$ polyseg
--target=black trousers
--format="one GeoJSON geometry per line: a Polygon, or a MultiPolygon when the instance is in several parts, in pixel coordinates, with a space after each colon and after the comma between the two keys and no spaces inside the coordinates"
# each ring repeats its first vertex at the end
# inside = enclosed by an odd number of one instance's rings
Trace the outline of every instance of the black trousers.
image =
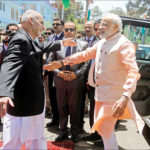
{"type": "Polygon", "coordinates": [[[53,72],[49,72],[48,75],[48,79],[49,83],[48,81],[49,86],[49,90],[50,102],[52,113],[53,117],[52,115],[52,121],[55,122],[59,122],[59,115],[57,101],[56,93],[56,89],[53,85],[53,80],[54,76],[53,72]]]}
{"type": "Polygon", "coordinates": [[[89,90],[86,91],[88,91],[87,94],[88,92],[88,97],[90,102],[90,106],[89,119],[90,127],[92,127],[94,123],[94,115],[95,101],[94,97],[95,93],[95,88],[89,85],[87,86],[89,86],[89,90]]]}

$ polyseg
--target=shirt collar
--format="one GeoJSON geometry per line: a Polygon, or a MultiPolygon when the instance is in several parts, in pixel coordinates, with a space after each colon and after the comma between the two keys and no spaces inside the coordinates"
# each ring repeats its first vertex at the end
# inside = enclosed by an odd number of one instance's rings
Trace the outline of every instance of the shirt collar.
{"type": "Polygon", "coordinates": [[[61,32],[58,34],[55,33],[55,37],[56,36],[59,38],[62,32],[61,32]]]}
{"type": "Polygon", "coordinates": [[[88,40],[93,41],[94,37],[94,35],[90,38],[89,39],[86,35],[86,40],[90,39],[88,40]]]}

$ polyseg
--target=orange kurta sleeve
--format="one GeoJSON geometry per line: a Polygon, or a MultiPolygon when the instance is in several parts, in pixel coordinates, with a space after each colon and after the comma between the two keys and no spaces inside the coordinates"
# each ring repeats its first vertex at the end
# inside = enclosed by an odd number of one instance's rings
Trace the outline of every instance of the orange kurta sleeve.
{"type": "Polygon", "coordinates": [[[65,57],[67,58],[63,60],[64,65],[69,65],[67,64],[73,65],[78,64],[82,62],[85,62],[96,57],[97,45],[96,43],[93,47],[88,48],[84,51],[77,53],[68,57],[65,57]]]}
{"type": "Polygon", "coordinates": [[[123,44],[119,49],[119,56],[120,60],[124,66],[127,72],[127,78],[125,83],[123,87],[124,88],[124,92],[123,95],[128,96],[130,98],[133,92],[135,91],[136,87],[137,80],[140,78],[140,74],[138,72],[138,67],[136,62],[135,51],[135,50],[132,43],[131,42],[127,42],[123,44]]]}

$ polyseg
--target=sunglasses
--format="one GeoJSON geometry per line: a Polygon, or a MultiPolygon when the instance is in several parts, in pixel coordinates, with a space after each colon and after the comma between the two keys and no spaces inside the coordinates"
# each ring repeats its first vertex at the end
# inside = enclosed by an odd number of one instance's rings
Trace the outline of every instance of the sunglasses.
{"type": "Polygon", "coordinates": [[[75,30],[74,28],[66,28],[64,29],[66,33],[67,32],[70,30],[72,32],[76,31],[75,30]]]}
{"type": "Polygon", "coordinates": [[[51,25],[56,26],[60,26],[62,24],[58,23],[54,23],[51,25]]]}
{"type": "Polygon", "coordinates": [[[81,36],[77,36],[76,38],[81,38],[81,36]]]}
{"type": "Polygon", "coordinates": [[[46,35],[51,35],[51,33],[49,32],[45,32],[46,35]]]}

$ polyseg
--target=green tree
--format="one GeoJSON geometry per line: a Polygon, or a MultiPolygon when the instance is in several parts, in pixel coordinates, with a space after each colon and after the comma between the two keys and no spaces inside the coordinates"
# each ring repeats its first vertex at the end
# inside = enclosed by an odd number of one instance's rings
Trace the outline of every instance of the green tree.
{"type": "Polygon", "coordinates": [[[93,20],[100,19],[102,15],[102,11],[100,10],[98,6],[95,6],[91,11],[91,18],[93,18],[93,20]]]}
{"type": "Polygon", "coordinates": [[[117,8],[114,8],[109,11],[110,13],[114,13],[120,16],[126,16],[126,14],[123,10],[123,9],[119,7],[115,7],[117,8]]]}
{"type": "Polygon", "coordinates": [[[150,18],[150,0],[137,0],[133,1],[129,0],[129,1],[126,6],[127,10],[128,15],[127,13],[127,15],[131,17],[143,18],[143,17],[145,14],[147,18],[150,18]]]}
{"type": "Polygon", "coordinates": [[[75,2],[74,0],[70,0],[70,6],[69,8],[64,10],[64,19],[65,23],[67,21],[71,21],[75,23],[77,27],[77,30],[79,30],[83,29],[83,25],[85,20],[85,14],[83,10],[84,8],[83,9],[83,4],[80,2],[75,2]]]}

